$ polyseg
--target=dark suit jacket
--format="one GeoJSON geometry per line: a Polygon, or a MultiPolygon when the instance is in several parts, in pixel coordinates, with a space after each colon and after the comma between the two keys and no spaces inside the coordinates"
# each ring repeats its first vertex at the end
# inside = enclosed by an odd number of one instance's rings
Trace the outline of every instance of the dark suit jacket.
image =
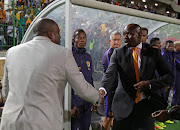
{"type": "MultiPolygon", "coordinates": [[[[132,52],[131,49],[126,46],[124,46],[121,48],[115,49],[111,57],[110,63],[108,68],[104,76],[101,83],[101,87],[104,87],[107,91],[108,92],[109,91],[114,79],[115,79],[117,72],[118,74],[118,86],[115,93],[112,105],[112,110],[114,114],[115,119],[119,119],[127,117],[132,111],[135,103],[136,92],[137,92],[133,85],[137,83],[135,73],[133,62],[132,52]]],[[[139,77],[140,81],[149,80],[151,85],[151,90],[147,90],[151,92],[152,92],[163,87],[165,87],[172,83],[174,79],[174,76],[172,72],[158,49],[152,48],[150,45],[146,44],[142,44],[141,55],[141,64],[139,77]],[[154,74],[156,69],[160,75],[160,77],[156,79],[153,79],[154,74]]]]}

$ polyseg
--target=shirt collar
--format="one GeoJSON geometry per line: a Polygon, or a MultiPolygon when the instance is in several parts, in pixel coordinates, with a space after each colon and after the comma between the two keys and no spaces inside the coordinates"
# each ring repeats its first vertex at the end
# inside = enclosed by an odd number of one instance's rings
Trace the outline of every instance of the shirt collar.
{"type": "Polygon", "coordinates": [[[140,49],[142,49],[142,43],[141,43],[136,46],[136,47],[140,49]]]}
{"type": "MultiPolygon", "coordinates": [[[[137,45],[136,48],[141,49],[142,49],[142,43],[141,43],[137,45]]],[[[132,47],[129,48],[132,49],[132,47]]]]}
{"type": "Polygon", "coordinates": [[[36,36],[32,39],[35,40],[46,40],[51,41],[48,37],[42,36],[36,36]]]}

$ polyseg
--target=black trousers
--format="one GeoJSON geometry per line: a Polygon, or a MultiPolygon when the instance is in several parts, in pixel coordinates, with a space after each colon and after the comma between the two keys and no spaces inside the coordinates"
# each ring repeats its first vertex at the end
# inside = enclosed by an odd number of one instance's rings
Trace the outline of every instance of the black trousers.
{"type": "Polygon", "coordinates": [[[147,99],[144,99],[138,103],[134,105],[133,111],[131,113],[127,118],[119,119],[114,119],[113,123],[113,127],[112,130],[154,130],[154,120],[151,116],[152,111],[152,107],[150,103],[147,99]]]}

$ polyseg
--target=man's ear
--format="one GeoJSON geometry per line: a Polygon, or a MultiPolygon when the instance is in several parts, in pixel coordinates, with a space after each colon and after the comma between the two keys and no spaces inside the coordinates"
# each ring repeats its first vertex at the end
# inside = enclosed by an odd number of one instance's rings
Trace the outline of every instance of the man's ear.
{"type": "Polygon", "coordinates": [[[142,36],[142,32],[139,32],[139,36],[143,37],[142,36]]]}
{"type": "Polygon", "coordinates": [[[73,44],[75,41],[74,37],[72,40],[73,44]]]}
{"type": "Polygon", "coordinates": [[[54,35],[52,31],[48,31],[47,34],[49,39],[52,40],[53,39],[53,35],[54,35]]]}

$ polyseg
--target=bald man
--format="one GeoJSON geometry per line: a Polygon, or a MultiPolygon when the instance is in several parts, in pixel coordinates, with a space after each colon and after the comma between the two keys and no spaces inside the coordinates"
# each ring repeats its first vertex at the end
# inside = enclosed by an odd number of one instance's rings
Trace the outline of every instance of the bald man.
{"type": "Polygon", "coordinates": [[[72,51],[60,46],[60,31],[58,25],[52,20],[44,18],[38,21],[35,26],[33,31],[35,36],[32,40],[26,43],[10,48],[7,53],[6,58],[4,74],[3,89],[3,95],[6,99],[6,101],[2,115],[1,126],[1,130],[63,130],[63,108],[62,103],[64,91],[67,81],[71,85],[77,95],[86,100],[95,104],[97,104],[101,97],[96,89],[86,82],[83,75],[79,71],[76,63],[72,55],[72,51]]]}
{"type": "Polygon", "coordinates": [[[107,70],[102,80],[101,84],[100,93],[103,95],[109,92],[117,74],[118,74],[118,85],[115,92],[113,99],[111,108],[114,115],[113,127],[112,130],[154,130],[154,121],[152,117],[151,118],[152,107],[148,97],[151,93],[160,88],[165,87],[173,81],[174,77],[169,67],[158,49],[153,48],[148,44],[142,44],[141,41],[142,35],[142,31],[140,26],[136,24],[130,24],[125,27],[123,34],[124,40],[126,45],[123,47],[115,49],[113,53],[107,70]],[[162,77],[157,79],[153,79],[154,74],[156,69],[162,77]]]}

